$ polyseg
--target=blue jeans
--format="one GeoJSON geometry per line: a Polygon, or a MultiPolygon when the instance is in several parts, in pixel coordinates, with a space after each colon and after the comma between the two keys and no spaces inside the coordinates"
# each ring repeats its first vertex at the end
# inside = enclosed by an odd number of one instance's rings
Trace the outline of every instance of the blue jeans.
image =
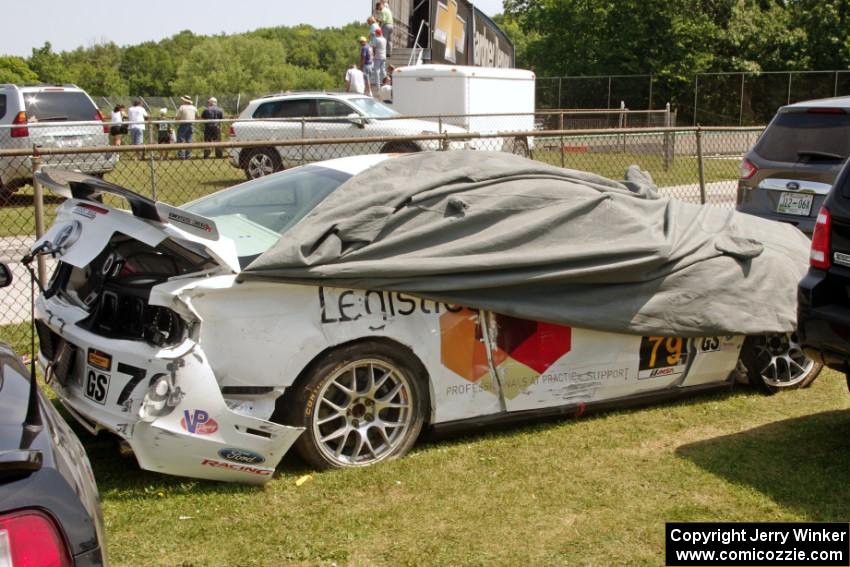
{"type": "Polygon", "coordinates": [[[143,143],[144,130],[140,129],[130,128],[129,131],[131,135],[131,140],[132,145],[139,145],[143,143]]]}
{"type": "Polygon", "coordinates": [[[364,81],[366,82],[367,90],[372,78],[374,66],[374,62],[369,64],[364,64],[362,71],[364,75],[364,81]]]}
{"type": "Polygon", "coordinates": [[[374,85],[380,86],[387,75],[386,66],[386,59],[380,59],[376,58],[373,64],[374,70],[372,74],[372,81],[374,85]]]}
{"type": "MultiPolygon", "coordinates": [[[[179,124],[178,127],[176,139],[177,143],[192,143],[193,128],[193,124],[179,124]]],[[[178,150],[177,154],[179,158],[184,159],[188,158],[192,153],[188,150],[178,150]]]]}

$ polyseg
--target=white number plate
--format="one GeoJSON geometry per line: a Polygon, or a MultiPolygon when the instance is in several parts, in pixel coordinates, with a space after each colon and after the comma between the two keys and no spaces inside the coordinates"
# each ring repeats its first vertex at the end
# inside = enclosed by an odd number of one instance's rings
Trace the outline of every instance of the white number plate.
{"type": "Polygon", "coordinates": [[[809,194],[803,194],[783,192],[780,197],[777,207],[777,212],[786,214],[802,216],[808,216],[811,210],[813,201],[813,195],[809,194]]]}

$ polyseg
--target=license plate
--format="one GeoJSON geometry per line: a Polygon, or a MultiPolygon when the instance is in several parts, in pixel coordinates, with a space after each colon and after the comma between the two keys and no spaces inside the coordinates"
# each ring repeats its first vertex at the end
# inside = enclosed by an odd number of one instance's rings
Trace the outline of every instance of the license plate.
{"type": "Polygon", "coordinates": [[[808,216],[811,210],[813,201],[813,195],[809,194],[803,194],[783,192],[780,197],[779,202],[776,209],[779,213],[802,216],[808,216]]]}
{"type": "Polygon", "coordinates": [[[88,398],[100,404],[105,404],[108,392],[110,380],[110,375],[96,368],[87,365],[84,389],[84,395],[88,398]]]}
{"type": "Polygon", "coordinates": [[[56,138],[56,146],[59,148],[65,148],[82,147],[82,138],[75,136],[64,137],[56,138]]]}

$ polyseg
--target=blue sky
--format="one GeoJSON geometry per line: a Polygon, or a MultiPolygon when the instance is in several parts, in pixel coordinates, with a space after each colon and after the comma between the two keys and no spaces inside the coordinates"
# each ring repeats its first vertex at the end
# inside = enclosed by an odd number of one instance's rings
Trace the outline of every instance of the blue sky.
{"type": "MultiPolygon", "coordinates": [[[[373,4],[370,0],[244,0],[238,2],[219,0],[194,1],[150,0],[135,3],[125,0],[31,0],[14,2],[4,10],[8,20],[0,39],[0,55],[29,56],[33,47],[39,47],[49,40],[55,51],[71,50],[77,47],[112,41],[120,45],[136,44],[149,40],[158,40],[187,28],[198,34],[234,33],[265,27],[306,23],[317,27],[340,26],[367,17],[373,4]]],[[[490,16],[502,11],[502,0],[473,0],[476,6],[490,16]]]]}

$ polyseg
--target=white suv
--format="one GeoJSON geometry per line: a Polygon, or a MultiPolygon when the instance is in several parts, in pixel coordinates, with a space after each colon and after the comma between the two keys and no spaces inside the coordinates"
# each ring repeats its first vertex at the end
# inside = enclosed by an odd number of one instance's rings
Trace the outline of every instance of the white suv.
{"type": "MultiPolygon", "coordinates": [[[[81,89],[73,85],[53,85],[21,86],[10,84],[0,84],[0,149],[71,148],[108,145],[108,125],[103,123],[103,116],[89,95],[81,89]]],[[[60,166],[96,175],[101,175],[112,170],[118,158],[112,153],[96,154],[52,155],[41,158],[45,166],[60,166]]],[[[25,156],[0,156],[0,191],[11,192],[32,179],[32,167],[30,158],[25,156]]]]}
{"type": "MultiPolygon", "coordinates": [[[[402,136],[445,133],[467,133],[463,128],[424,120],[404,118],[396,111],[371,97],[358,94],[314,92],[270,95],[250,102],[230,128],[230,141],[243,141],[402,136]]],[[[416,141],[392,141],[376,143],[355,143],[235,148],[230,152],[231,164],[245,171],[247,178],[252,179],[301,164],[334,158],[365,154],[410,152],[442,149],[441,140],[420,140],[416,141]]],[[[451,141],[448,149],[472,149],[469,141],[451,141]]]]}

